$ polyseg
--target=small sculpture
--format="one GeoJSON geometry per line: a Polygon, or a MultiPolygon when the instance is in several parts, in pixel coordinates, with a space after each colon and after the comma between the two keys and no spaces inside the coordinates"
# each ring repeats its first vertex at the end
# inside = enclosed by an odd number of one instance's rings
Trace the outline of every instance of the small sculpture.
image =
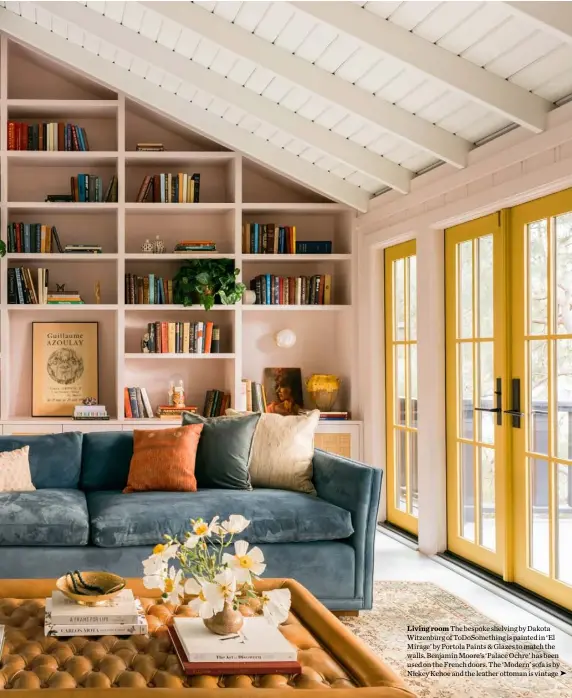
{"type": "Polygon", "coordinates": [[[185,406],[185,398],[184,385],[182,380],[179,380],[179,384],[174,389],[173,398],[173,402],[174,406],[180,408],[185,406]]]}
{"type": "Polygon", "coordinates": [[[62,292],[60,293],[65,293],[65,283],[61,284],[57,284],[56,282],[56,291],[57,293],[62,292]]]}
{"type": "Polygon", "coordinates": [[[150,335],[149,333],[145,333],[142,338],[141,345],[141,349],[143,353],[150,353],[150,335]]]}
{"type": "Polygon", "coordinates": [[[165,253],[166,249],[164,241],[159,237],[161,236],[157,235],[154,244],[154,252],[157,253],[165,253]]]}
{"type": "Polygon", "coordinates": [[[144,253],[152,253],[155,251],[155,247],[153,243],[148,239],[146,239],[144,243],[143,243],[141,247],[141,251],[144,253]]]}
{"type": "Polygon", "coordinates": [[[83,399],[82,404],[86,406],[92,406],[98,404],[96,398],[94,397],[87,397],[83,399]]]}
{"type": "Polygon", "coordinates": [[[100,305],[101,301],[101,284],[99,280],[95,282],[94,292],[95,290],[95,303],[100,305]]]}

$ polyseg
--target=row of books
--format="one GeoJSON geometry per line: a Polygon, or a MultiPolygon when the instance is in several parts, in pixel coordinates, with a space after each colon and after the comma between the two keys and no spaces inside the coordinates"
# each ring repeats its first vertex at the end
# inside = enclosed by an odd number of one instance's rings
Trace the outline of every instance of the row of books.
{"type": "Polygon", "coordinates": [[[175,174],[169,173],[163,173],[154,175],[146,175],[142,182],[136,198],[136,202],[171,203],[198,203],[200,199],[200,174],[196,173],[192,174],[182,173],[175,174]]]}
{"type": "Polygon", "coordinates": [[[148,394],[145,388],[137,387],[126,387],[124,390],[124,409],[126,418],[153,418],[154,414],[148,394]]]}
{"type": "Polygon", "coordinates": [[[124,589],[111,600],[102,605],[94,606],[87,606],[78,604],[66,597],[62,592],[54,590],[51,597],[46,599],[45,606],[44,632],[46,636],[62,637],[69,636],[140,635],[148,634],[148,625],[143,607],[140,601],[134,597],[133,592],[129,589],[124,589]]]}
{"type": "Polygon", "coordinates": [[[20,222],[7,224],[7,245],[9,253],[40,253],[63,252],[63,250],[57,230],[55,226],[50,226],[38,223],[29,223],[20,222]]]}
{"type": "Polygon", "coordinates": [[[161,152],[165,150],[164,144],[157,142],[140,142],[136,144],[136,151],[149,152],[161,152]]]}
{"type": "Polygon", "coordinates": [[[211,354],[220,353],[220,328],[211,321],[205,322],[200,321],[196,322],[156,322],[148,324],[147,338],[143,341],[148,353],[178,353],[211,354]]]}
{"type": "Polygon", "coordinates": [[[49,270],[44,268],[34,270],[24,267],[8,268],[8,304],[62,304],[73,305],[85,303],[77,291],[48,291],[49,275],[49,270]],[[36,278],[35,282],[32,273],[36,271],[36,278]]]}
{"type": "Polygon", "coordinates": [[[89,151],[89,144],[85,129],[75,124],[56,122],[44,122],[32,124],[8,121],[8,150],[41,151],[89,151]]]}
{"type": "Polygon", "coordinates": [[[296,226],[279,226],[273,223],[262,224],[256,223],[243,223],[243,252],[255,254],[263,253],[280,254],[293,254],[296,249],[296,226]]]}
{"type": "Polygon", "coordinates": [[[117,202],[117,177],[113,175],[104,194],[103,182],[100,176],[89,174],[78,174],[77,177],[71,177],[71,189],[72,201],[79,202],[117,202]]]}
{"type": "Polygon", "coordinates": [[[268,274],[262,274],[253,278],[250,283],[250,289],[256,293],[256,304],[273,305],[331,305],[331,292],[332,278],[330,274],[322,275],[291,277],[285,277],[268,274]]]}
{"type": "Polygon", "coordinates": [[[206,417],[216,417],[225,415],[225,410],[231,406],[231,398],[230,393],[215,389],[206,392],[203,410],[203,415],[206,417]]]}
{"type": "Polygon", "coordinates": [[[87,421],[94,420],[108,420],[109,416],[105,405],[86,405],[83,404],[79,405],[75,405],[74,410],[73,419],[79,421],[83,420],[87,421]]]}
{"type": "Polygon", "coordinates": [[[125,304],[173,304],[173,285],[172,280],[158,277],[154,274],[149,274],[146,276],[140,276],[129,273],[125,275],[125,304]]]}
{"type": "Polygon", "coordinates": [[[187,252],[216,251],[216,243],[213,241],[187,240],[177,242],[174,249],[174,252],[183,254],[187,252]]]}
{"type": "Polygon", "coordinates": [[[253,412],[267,412],[267,400],[264,385],[247,379],[242,379],[242,390],[246,405],[246,410],[253,412]]]}
{"type": "Polygon", "coordinates": [[[87,243],[87,244],[74,243],[66,245],[63,250],[64,253],[83,254],[101,254],[103,250],[101,245],[87,243]]]}

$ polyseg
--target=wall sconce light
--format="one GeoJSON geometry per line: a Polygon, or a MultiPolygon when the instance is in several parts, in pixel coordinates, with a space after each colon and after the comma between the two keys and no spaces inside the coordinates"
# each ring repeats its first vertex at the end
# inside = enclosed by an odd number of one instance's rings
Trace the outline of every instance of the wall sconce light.
{"type": "Polygon", "coordinates": [[[276,333],[275,338],[276,345],[281,348],[288,349],[294,346],[296,342],[297,338],[295,332],[290,329],[283,329],[276,333]]]}

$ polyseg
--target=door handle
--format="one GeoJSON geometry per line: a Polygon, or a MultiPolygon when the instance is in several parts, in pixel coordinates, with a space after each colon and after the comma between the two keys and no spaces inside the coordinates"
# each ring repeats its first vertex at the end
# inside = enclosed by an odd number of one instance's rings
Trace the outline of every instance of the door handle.
{"type": "Polygon", "coordinates": [[[496,388],[494,392],[495,398],[495,408],[489,408],[473,407],[474,411],[480,411],[497,414],[496,424],[501,427],[502,423],[502,380],[499,376],[496,380],[496,388]]]}
{"type": "Polygon", "coordinates": [[[512,420],[512,426],[515,428],[521,428],[521,418],[524,417],[524,413],[520,411],[520,378],[513,378],[511,382],[511,389],[512,405],[511,409],[503,411],[504,413],[510,415],[512,420]]]}

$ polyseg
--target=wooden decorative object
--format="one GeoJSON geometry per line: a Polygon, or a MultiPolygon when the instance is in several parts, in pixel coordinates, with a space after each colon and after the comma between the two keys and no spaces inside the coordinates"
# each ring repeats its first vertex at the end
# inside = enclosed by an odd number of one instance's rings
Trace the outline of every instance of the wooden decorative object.
{"type": "Polygon", "coordinates": [[[73,416],[74,406],[81,403],[85,396],[93,396],[97,399],[99,393],[98,382],[98,322],[34,322],[32,333],[32,417],[66,417],[73,416]]]}

